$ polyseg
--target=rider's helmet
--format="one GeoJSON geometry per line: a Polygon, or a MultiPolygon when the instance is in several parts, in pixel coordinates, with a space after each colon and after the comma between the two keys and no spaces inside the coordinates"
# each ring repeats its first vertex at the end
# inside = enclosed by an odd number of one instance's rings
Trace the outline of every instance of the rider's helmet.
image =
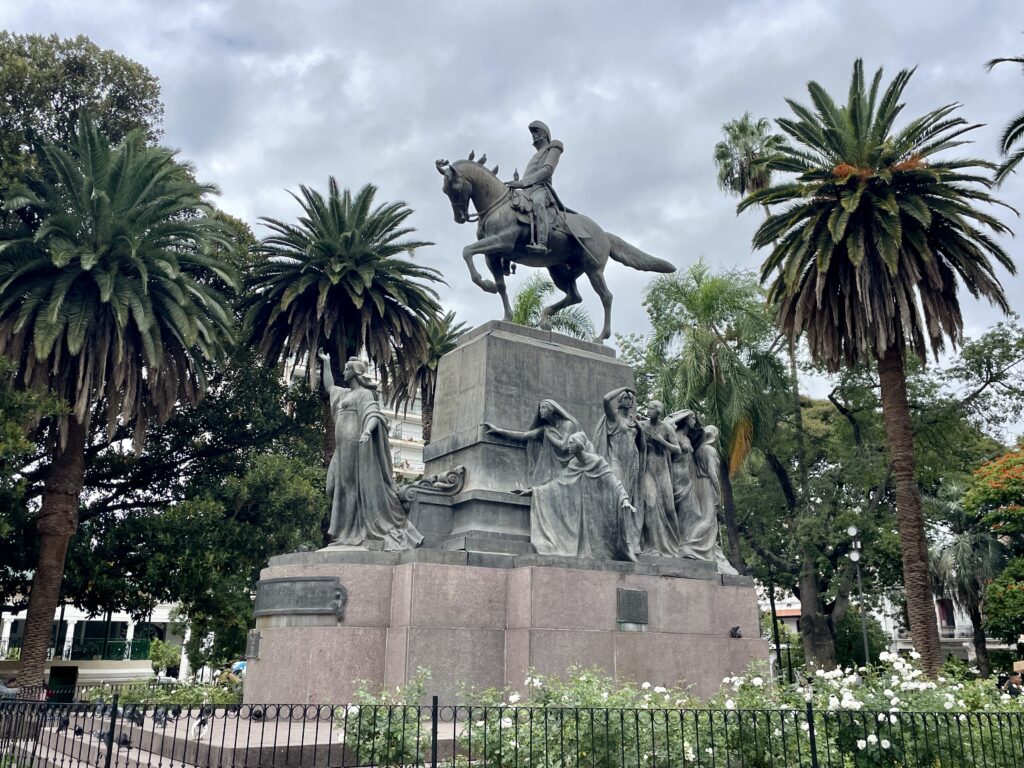
{"type": "Polygon", "coordinates": [[[528,128],[531,130],[536,128],[541,130],[544,134],[547,141],[551,141],[551,132],[548,126],[544,122],[536,120],[529,124],[528,128]]]}

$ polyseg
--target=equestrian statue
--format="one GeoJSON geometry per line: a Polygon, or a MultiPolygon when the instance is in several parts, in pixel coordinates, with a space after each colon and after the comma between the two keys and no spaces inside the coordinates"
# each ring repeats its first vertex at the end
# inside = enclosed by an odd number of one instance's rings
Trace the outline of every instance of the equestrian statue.
{"type": "Polygon", "coordinates": [[[576,282],[585,273],[604,307],[603,327],[595,341],[602,342],[610,337],[612,295],[603,276],[609,258],[637,270],[666,273],[676,271],[671,263],[646,254],[615,235],[606,232],[592,220],[563,206],[550,183],[565,146],[559,141],[552,141],[550,131],[544,123],[536,121],[529,125],[535,151],[522,178],[516,173],[512,181],[503,183],[498,177],[498,167],[487,169],[485,155],[476,161],[472,151],[468,159],[452,162],[437,160],[435,165],[444,178],[443,191],[450,198],[456,223],[477,222],[477,241],[465,247],[462,251],[473,281],[486,292],[499,294],[502,300],[505,320],[511,320],[512,314],[504,279],[518,265],[547,268],[556,287],[565,294],[562,298],[541,311],[541,328],[550,329],[552,315],[562,309],[582,301],[576,282]],[[483,255],[493,280],[482,278],[472,258],[477,254],[483,255]],[[475,216],[469,213],[470,202],[476,211],[475,216]]]}

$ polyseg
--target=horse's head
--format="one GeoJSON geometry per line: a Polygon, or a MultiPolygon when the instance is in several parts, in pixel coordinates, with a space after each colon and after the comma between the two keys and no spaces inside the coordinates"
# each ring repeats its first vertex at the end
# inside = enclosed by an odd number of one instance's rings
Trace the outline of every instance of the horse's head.
{"type": "Polygon", "coordinates": [[[446,160],[436,160],[435,165],[439,173],[444,177],[442,189],[449,198],[453,209],[453,213],[456,223],[465,223],[470,220],[469,206],[472,196],[473,188],[471,182],[464,175],[460,174],[457,168],[446,160]]]}

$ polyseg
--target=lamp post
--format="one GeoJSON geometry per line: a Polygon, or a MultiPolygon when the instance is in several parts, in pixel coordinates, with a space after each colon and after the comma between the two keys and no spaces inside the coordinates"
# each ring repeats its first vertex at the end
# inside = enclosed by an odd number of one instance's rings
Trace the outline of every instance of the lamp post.
{"type": "Polygon", "coordinates": [[[847,530],[848,535],[853,539],[849,558],[855,565],[860,606],[860,616],[862,631],[864,657],[866,666],[870,663],[868,637],[866,619],[865,605],[862,582],[860,563],[862,548],[861,542],[857,539],[858,529],[854,526],[850,526],[847,530]]]}

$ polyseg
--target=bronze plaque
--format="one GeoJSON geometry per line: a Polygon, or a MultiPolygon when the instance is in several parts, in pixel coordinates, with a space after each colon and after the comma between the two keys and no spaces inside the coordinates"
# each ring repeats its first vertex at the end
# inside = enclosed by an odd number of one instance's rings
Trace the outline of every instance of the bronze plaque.
{"type": "Polygon", "coordinates": [[[648,594],[646,590],[627,589],[619,588],[617,592],[617,622],[633,624],[648,624],[648,594]]]}
{"type": "Polygon", "coordinates": [[[334,614],[339,622],[344,618],[344,611],[348,596],[338,577],[298,577],[261,580],[257,585],[254,616],[334,614]]]}

